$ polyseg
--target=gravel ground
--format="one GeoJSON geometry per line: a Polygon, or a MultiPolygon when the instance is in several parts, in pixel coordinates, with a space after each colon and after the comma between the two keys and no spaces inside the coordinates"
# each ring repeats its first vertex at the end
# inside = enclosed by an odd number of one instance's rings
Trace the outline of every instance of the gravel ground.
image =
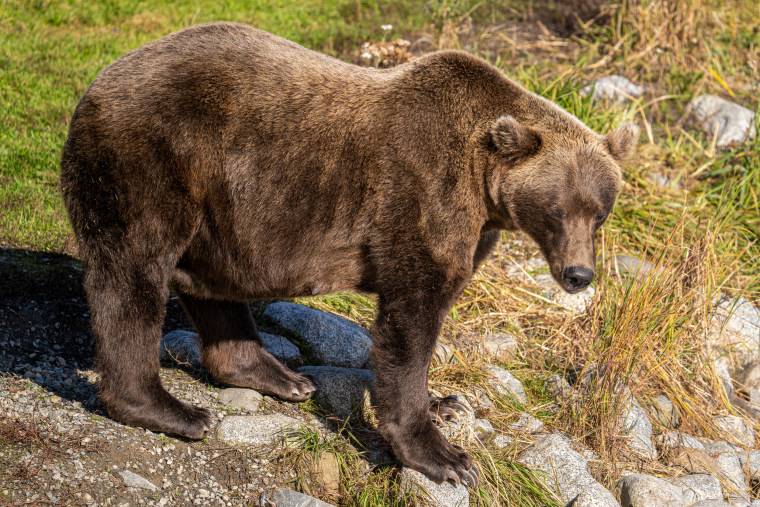
{"type": "MultiPolygon", "coordinates": [[[[82,267],[69,256],[4,248],[0,250],[0,504],[137,505],[251,505],[263,491],[288,484],[292,478],[278,473],[276,464],[264,449],[234,449],[217,438],[215,434],[197,443],[126,426],[110,419],[96,400],[96,373],[92,370],[93,350],[87,305],[82,288],[82,267]],[[156,489],[127,487],[122,472],[131,471],[150,482],[156,489]]],[[[160,375],[167,389],[180,398],[214,410],[219,420],[227,414],[245,413],[219,405],[218,396],[222,387],[201,372],[164,366],[160,375]]],[[[175,298],[170,300],[164,330],[192,329],[175,298]]],[[[258,412],[297,413],[297,407],[265,397],[258,412]]]]}

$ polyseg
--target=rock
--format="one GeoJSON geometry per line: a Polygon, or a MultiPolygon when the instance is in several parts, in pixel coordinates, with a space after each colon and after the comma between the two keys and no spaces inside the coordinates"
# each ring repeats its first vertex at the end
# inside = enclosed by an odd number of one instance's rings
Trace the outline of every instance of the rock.
{"type": "Polygon", "coordinates": [[[119,472],[125,483],[129,487],[142,489],[146,489],[152,491],[157,491],[160,489],[144,478],[130,471],[129,470],[119,472]]]}
{"type": "Polygon", "coordinates": [[[733,382],[728,368],[721,360],[717,359],[713,362],[718,377],[721,381],[726,395],[729,400],[730,400],[734,397],[735,393],[733,386],[733,382]]]}
{"type": "Polygon", "coordinates": [[[731,376],[737,378],[744,378],[744,372],[760,361],[760,310],[744,298],[730,299],[726,295],[718,299],[706,338],[706,345],[714,351],[715,356],[721,356],[718,362],[726,365],[731,376]]]}
{"type": "Polygon", "coordinates": [[[726,416],[724,417],[715,418],[713,421],[715,425],[728,434],[737,441],[750,448],[754,446],[755,441],[753,429],[746,424],[744,420],[736,416],[726,416]]]}
{"type": "Polygon", "coordinates": [[[713,474],[693,474],[672,479],[669,482],[681,488],[681,492],[685,505],[690,505],[705,500],[723,500],[720,481],[713,474]]]}
{"type": "Polygon", "coordinates": [[[301,422],[282,414],[275,413],[263,415],[259,414],[240,416],[228,416],[223,419],[218,428],[219,438],[230,443],[237,444],[265,445],[269,444],[301,426],[301,422]]]}
{"type": "Polygon", "coordinates": [[[743,143],[749,135],[750,140],[754,139],[755,134],[754,121],[754,112],[742,106],[713,95],[702,95],[692,100],[689,105],[690,113],[690,119],[713,137],[717,139],[716,144],[720,149],[743,143]]]}
{"type": "Polygon", "coordinates": [[[737,507],[720,500],[709,499],[711,500],[704,500],[694,504],[689,507],[737,507]]]}
{"type": "Polygon", "coordinates": [[[466,397],[469,402],[474,408],[479,409],[483,411],[489,411],[493,407],[493,403],[489,397],[487,391],[481,387],[475,385],[470,392],[466,393],[466,397]]]}
{"type": "Polygon", "coordinates": [[[642,95],[645,90],[624,77],[617,75],[610,75],[598,79],[594,84],[584,87],[580,92],[581,96],[585,97],[591,95],[591,99],[595,101],[604,100],[616,102],[620,102],[629,101],[642,95]]]}
{"type": "Polygon", "coordinates": [[[175,330],[164,335],[161,340],[159,347],[159,357],[162,362],[170,362],[188,365],[197,368],[201,368],[200,357],[200,339],[197,333],[183,330],[175,330]]]}
{"type": "Polygon", "coordinates": [[[316,481],[327,491],[331,493],[338,494],[340,489],[340,468],[336,457],[332,452],[322,451],[313,463],[311,469],[313,475],[316,481]]]}
{"type": "Polygon", "coordinates": [[[303,359],[297,346],[285,337],[262,332],[259,332],[262,342],[267,351],[284,363],[292,367],[297,367],[303,364],[303,359]]]}
{"type": "Polygon", "coordinates": [[[483,349],[485,353],[503,362],[507,362],[514,358],[518,350],[518,342],[513,334],[509,333],[488,333],[483,341],[483,349]]]}
{"type": "Polygon", "coordinates": [[[617,481],[614,487],[615,496],[619,499],[622,507],[676,507],[685,505],[680,487],[659,478],[642,474],[631,474],[617,481]]]}
{"type": "Polygon", "coordinates": [[[507,275],[513,278],[517,278],[524,281],[532,281],[533,277],[529,273],[539,270],[547,269],[549,267],[547,262],[541,257],[535,257],[523,263],[505,266],[505,271],[507,275]]]}
{"type": "Polygon", "coordinates": [[[539,432],[544,429],[544,423],[528,413],[522,413],[517,421],[507,427],[513,431],[532,434],[539,432]]]}
{"type": "Polygon", "coordinates": [[[489,378],[488,383],[499,394],[512,397],[522,403],[527,403],[527,396],[525,392],[524,387],[521,382],[514,377],[509,371],[494,365],[488,365],[487,370],[494,378],[489,378]]]}
{"type": "Polygon", "coordinates": [[[499,434],[499,435],[494,436],[492,442],[497,448],[502,449],[510,445],[514,442],[513,438],[506,435],[499,434]]]}
{"type": "Polygon", "coordinates": [[[736,452],[744,450],[740,446],[723,441],[707,441],[702,443],[704,443],[705,449],[709,454],[714,455],[725,452],[736,452]]]}
{"type": "Polygon", "coordinates": [[[284,488],[279,488],[268,496],[263,496],[260,505],[270,505],[274,504],[278,507],[333,507],[332,505],[312,497],[284,488]]]}
{"type": "Polygon", "coordinates": [[[718,474],[720,469],[717,460],[705,451],[697,449],[680,448],[672,454],[670,461],[672,465],[679,466],[690,473],[695,474],[718,474]]]}
{"type": "Polygon", "coordinates": [[[570,505],[574,507],[618,507],[619,503],[615,502],[611,494],[600,484],[596,482],[586,487],[575,499],[570,505]]]}
{"type": "Polygon", "coordinates": [[[536,283],[544,288],[544,295],[557,305],[570,312],[578,314],[584,314],[590,306],[592,306],[595,293],[595,288],[589,287],[584,291],[574,294],[570,294],[563,290],[556,282],[550,274],[542,274],[534,277],[536,283]]]}
{"type": "Polygon", "coordinates": [[[670,399],[663,393],[648,400],[652,409],[652,414],[659,423],[663,426],[670,429],[676,428],[680,423],[680,417],[675,407],[670,399]]]}
{"type": "Polygon", "coordinates": [[[469,491],[465,485],[454,485],[445,481],[441,484],[436,484],[419,472],[408,468],[404,467],[400,474],[400,483],[402,491],[409,491],[415,494],[425,497],[429,497],[433,505],[440,507],[467,507],[469,504],[469,491]]]}
{"type": "Polygon", "coordinates": [[[364,420],[370,417],[371,397],[371,391],[374,387],[375,379],[371,371],[367,370],[329,366],[306,366],[298,369],[299,372],[312,378],[317,388],[316,395],[324,399],[329,403],[337,417],[345,419],[355,412],[364,420]]]}
{"type": "Polygon", "coordinates": [[[350,368],[361,368],[366,365],[369,358],[372,344],[369,333],[359,325],[338,316],[316,310],[297,304],[285,302],[277,302],[269,305],[263,314],[274,320],[287,329],[297,332],[312,350],[317,360],[326,365],[350,368]]]}
{"type": "Polygon", "coordinates": [[[545,388],[548,393],[555,398],[563,398],[572,394],[572,388],[568,382],[564,378],[557,374],[555,374],[547,379],[545,382],[545,388]]]}
{"type": "Polygon", "coordinates": [[[661,187],[668,188],[675,190],[679,190],[681,188],[679,184],[675,181],[661,173],[656,172],[654,173],[650,173],[649,176],[650,181],[661,187]]]}
{"type": "Polygon", "coordinates": [[[737,457],[743,470],[748,471],[751,480],[760,480],[760,451],[749,451],[747,452],[736,452],[737,457]]]}
{"type": "Polygon", "coordinates": [[[663,447],[670,448],[676,448],[680,447],[692,449],[706,450],[705,445],[696,437],[684,433],[674,432],[666,432],[658,436],[657,440],[663,447]]]}
{"type": "Polygon", "coordinates": [[[621,426],[627,438],[627,446],[636,453],[648,459],[657,459],[657,451],[652,441],[652,426],[646,413],[638,403],[631,393],[626,389],[627,394],[626,399],[626,407],[621,415],[621,426]]]}
{"type": "Polygon", "coordinates": [[[441,342],[437,342],[434,351],[433,356],[433,360],[440,364],[444,364],[453,363],[456,356],[454,349],[450,346],[441,342]]]}
{"type": "Polygon", "coordinates": [[[760,390],[760,363],[757,363],[748,368],[745,374],[743,382],[745,388],[751,392],[753,390],[760,390]]]}
{"type": "Polygon", "coordinates": [[[596,482],[588,471],[588,462],[586,458],[571,448],[565,438],[557,433],[552,433],[541,438],[518,456],[518,461],[526,466],[543,472],[547,486],[559,494],[564,502],[570,502],[586,490],[590,488],[596,488],[598,492],[596,496],[598,503],[594,505],[614,506],[618,505],[613,495],[600,486],[593,486],[596,482]]]}
{"type": "Polygon", "coordinates": [[[245,409],[254,412],[259,409],[259,405],[263,398],[263,396],[255,390],[242,388],[226,388],[221,391],[219,395],[219,400],[221,404],[231,407],[245,409]]]}
{"type": "Polygon", "coordinates": [[[745,500],[749,500],[748,493],[748,488],[746,482],[746,477],[740,461],[736,453],[720,453],[716,459],[718,466],[718,473],[724,479],[723,488],[724,496],[729,498],[729,502],[733,498],[745,500]]]}

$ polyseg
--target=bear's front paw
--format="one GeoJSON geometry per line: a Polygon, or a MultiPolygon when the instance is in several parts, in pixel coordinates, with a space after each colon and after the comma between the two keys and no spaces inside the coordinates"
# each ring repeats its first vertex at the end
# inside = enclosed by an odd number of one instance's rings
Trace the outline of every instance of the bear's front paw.
{"type": "Polygon", "coordinates": [[[425,418],[421,422],[402,429],[397,426],[396,431],[384,432],[390,441],[397,458],[405,465],[421,472],[434,482],[439,483],[449,480],[457,484],[463,482],[470,487],[476,487],[479,479],[479,471],[473,462],[473,458],[460,447],[449,443],[430,419],[425,418]]]}

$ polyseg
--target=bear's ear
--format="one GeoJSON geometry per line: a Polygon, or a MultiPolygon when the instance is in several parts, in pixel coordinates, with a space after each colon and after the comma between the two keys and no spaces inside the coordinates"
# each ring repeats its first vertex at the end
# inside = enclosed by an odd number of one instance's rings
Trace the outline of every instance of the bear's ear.
{"type": "Polygon", "coordinates": [[[639,128],[635,124],[629,123],[625,123],[614,131],[607,134],[604,138],[605,144],[609,152],[616,161],[622,165],[635,146],[639,136],[639,128]]]}
{"type": "Polygon", "coordinates": [[[542,143],[541,136],[533,129],[527,126],[520,124],[516,119],[511,116],[502,116],[495,121],[491,126],[490,131],[492,141],[499,153],[508,160],[512,162],[529,157],[537,153],[540,148],[542,143]]]}

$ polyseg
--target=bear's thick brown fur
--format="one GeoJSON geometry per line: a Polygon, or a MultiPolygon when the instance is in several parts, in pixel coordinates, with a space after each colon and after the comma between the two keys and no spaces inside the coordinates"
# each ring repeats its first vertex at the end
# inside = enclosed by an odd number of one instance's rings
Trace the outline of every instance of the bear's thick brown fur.
{"type": "Polygon", "coordinates": [[[202,338],[202,363],[222,383],[258,389],[289,400],[305,400],[315,391],[309,379],[284,367],[262,348],[246,299],[313,295],[348,289],[378,293],[378,315],[372,331],[379,429],[402,462],[436,480],[477,480],[470,455],[445,440],[428,413],[427,371],[442,321],[480,263],[498,239],[500,229],[523,229],[537,241],[549,262],[553,276],[570,292],[586,288],[595,264],[593,236],[613,206],[621,181],[620,163],[635,143],[636,130],[628,126],[601,137],[552,103],[524,90],[486,62],[461,52],[436,52],[387,71],[352,66],[243,24],[219,23],[191,27],[134,50],[105,69],[85,93],[73,116],[62,160],[62,189],[83,262],[100,378],[99,398],[112,417],[129,424],[200,439],[212,427],[209,412],[173,398],[161,385],[157,350],[170,283],[202,338]]]}

